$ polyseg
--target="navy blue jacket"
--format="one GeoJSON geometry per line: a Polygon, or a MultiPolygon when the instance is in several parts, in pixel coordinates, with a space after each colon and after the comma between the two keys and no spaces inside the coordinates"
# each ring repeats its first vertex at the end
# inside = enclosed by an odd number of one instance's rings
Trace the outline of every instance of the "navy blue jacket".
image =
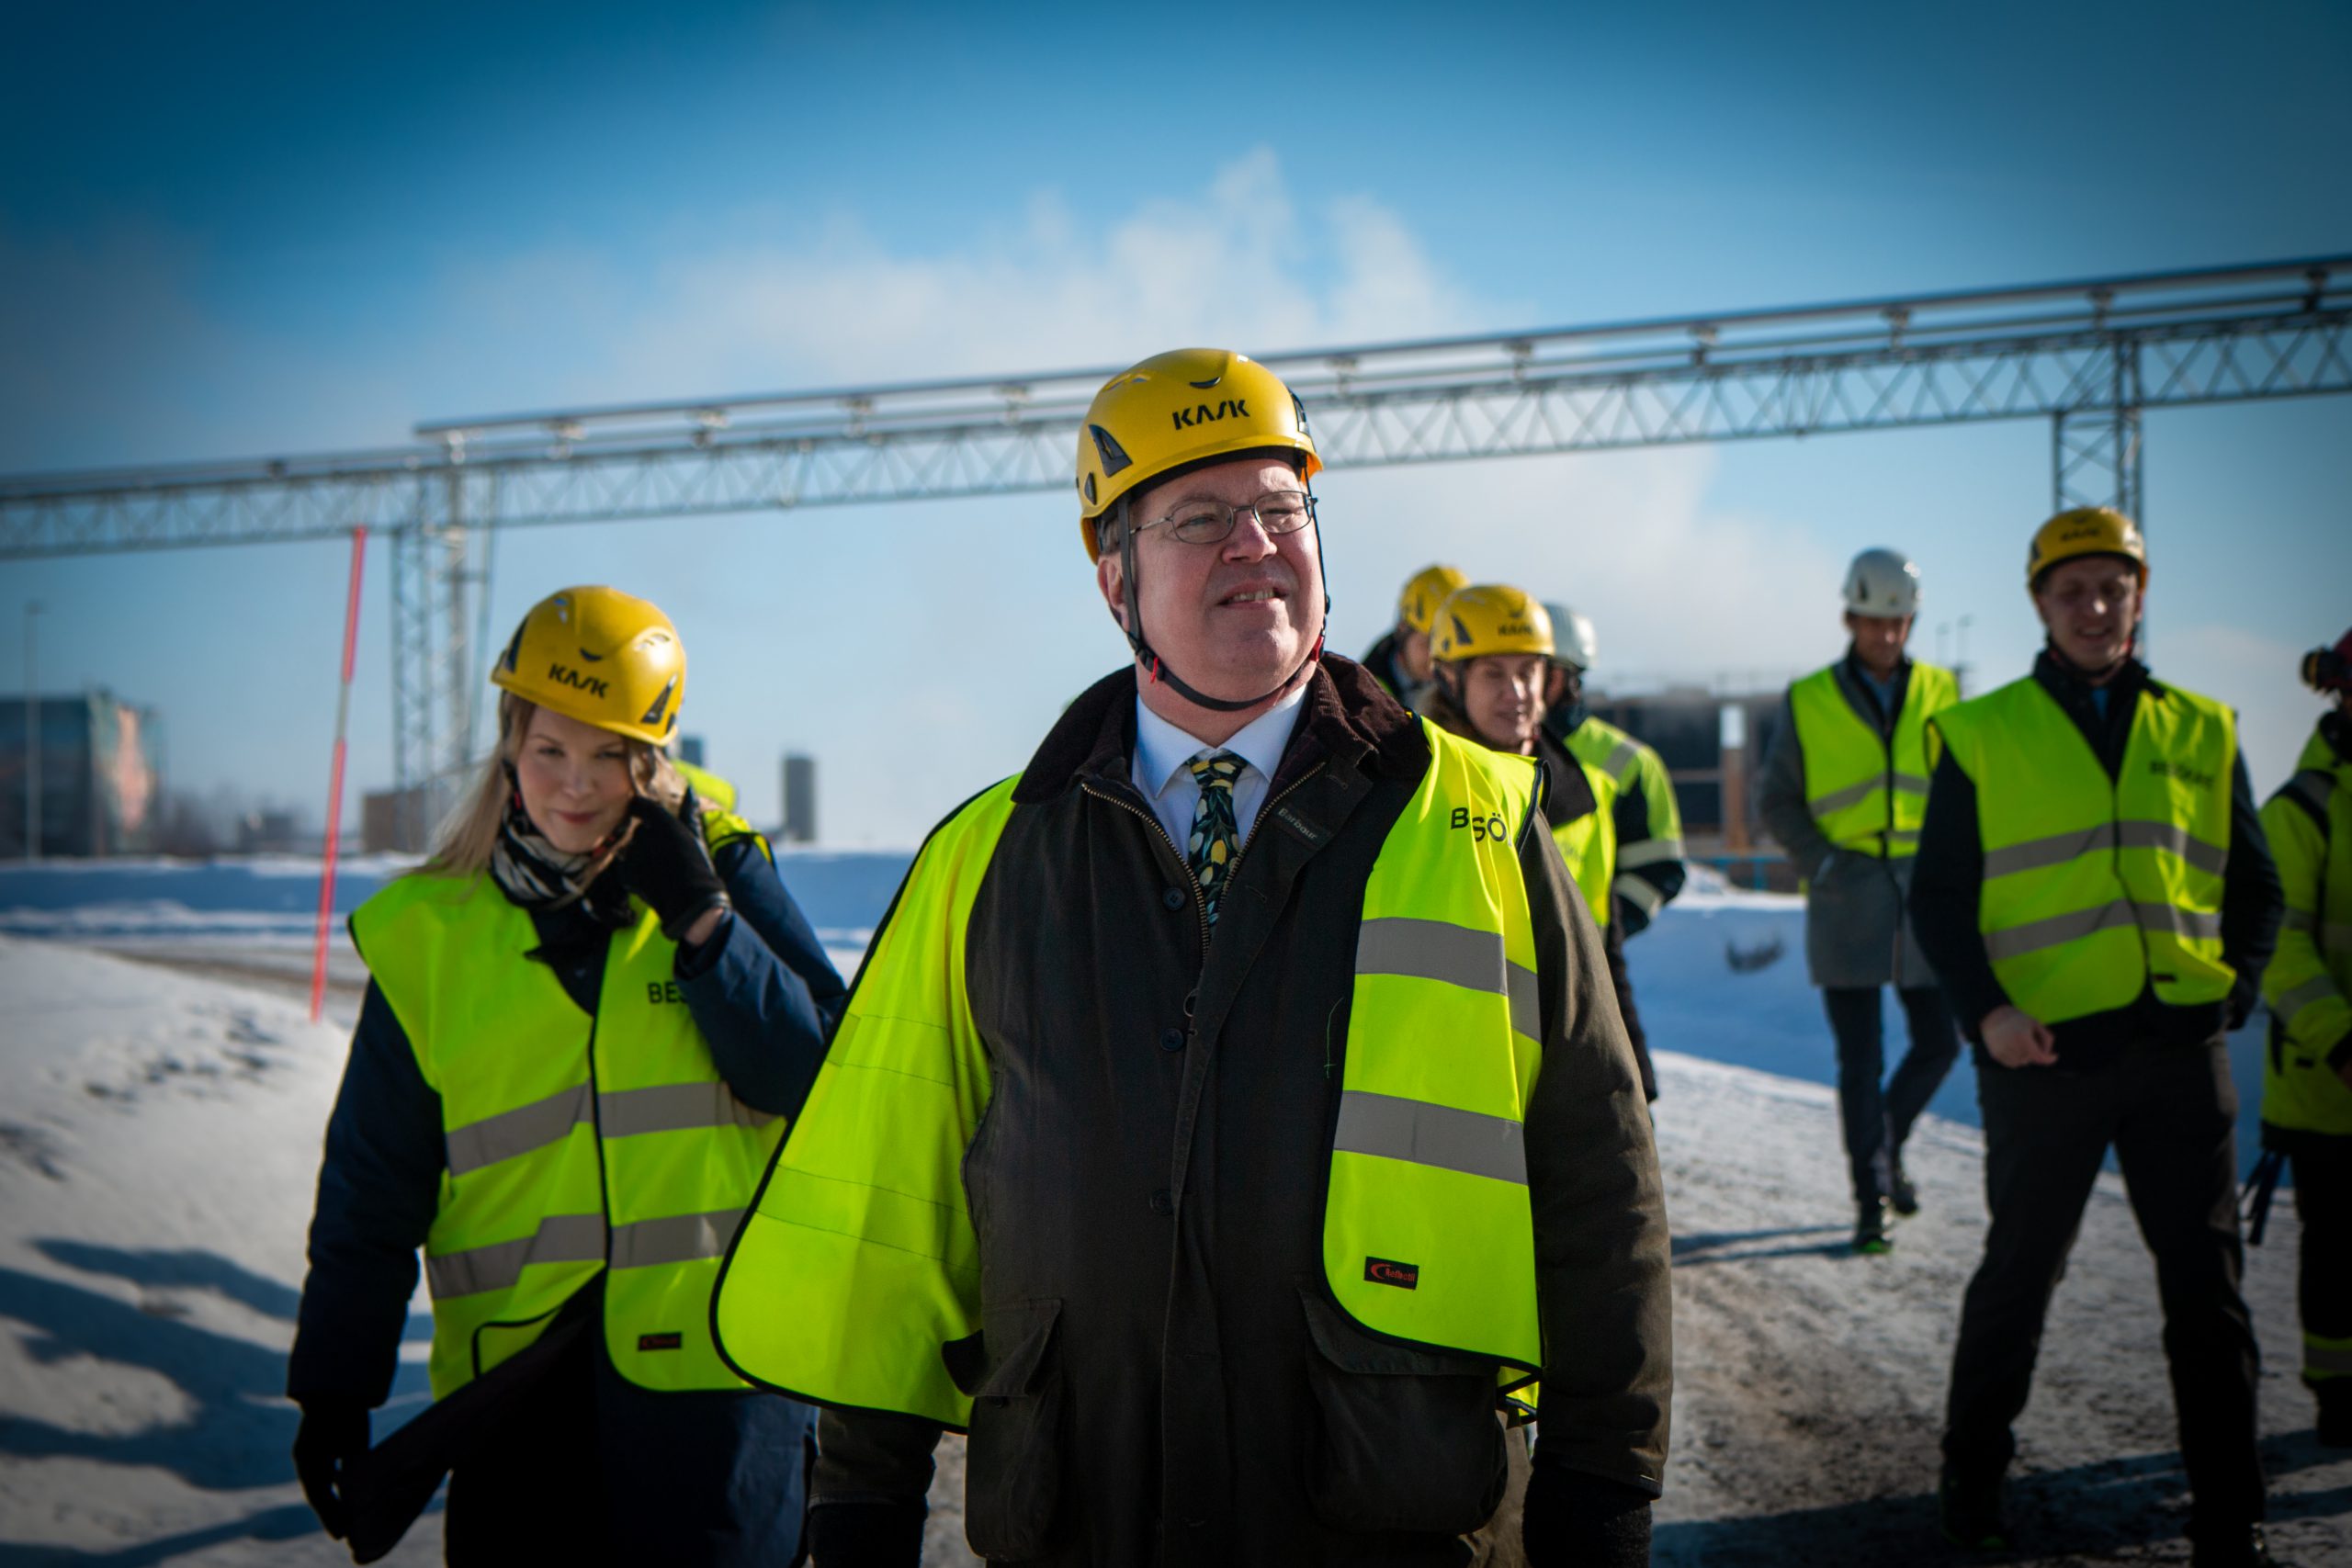
{"type": "MultiPolygon", "coordinates": [[[[621,1561],[652,1561],[712,1568],[778,1568],[797,1559],[813,1436],[810,1410],[792,1401],[742,1391],[652,1392],[632,1385],[609,1365],[600,1332],[588,1334],[540,1381],[500,1432],[499,1463],[516,1454],[602,1501],[591,1535],[621,1561]]],[[[436,1212],[447,1156],[440,1106],[392,1010],[370,984],[327,1134],[288,1388],[295,1402],[381,1405],[390,1390],[424,1243],[436,1212]]],[[[714,859],[735,907],[707,942],[679,952],[674,974],[724,1080],[740,1099],[761,1111],[794,1116],[806,1098],[847,991],[763,852],[746,839],[721,846],[714,859]]],[[[495,1557],[503,1541],[547,1540],[544,1485],[518,1486],[503,1469],[466,1483],[462,1467],[452,1485],[469,1488],[446,1522],[453,1550],[460,1534],[495,1557]]],[[[532,957],[551,966],[574,1004],[594,1012],[612,934],[576,906],[534,918],[540,943],[532,957]]]]}
{"type": "MultiPolygon", "coordinates": [[[[439,1097],[424,1077],[409,1041],[390,1007],[372,982],[366,993],[347,1066],[327,1131],[288,1392],[297,1403],[327,1398],[377,1406],[388,1397],[419,1267],[418,1255],[435,1215],[447,1159],[439,1097]]],[[[729,1089],[754,1109],[786,1116],[797,1114],[847,993],[812,929],[765,856],[749,839],[722,845],[716,860],[736,909],[701,947],[680,951],[675,970],[682,992],[729,1089]]],[[[594,1010],[610,935],[576,906],[535,918],[541,942],[538,952],[584,1012],[594,1010]]]]}

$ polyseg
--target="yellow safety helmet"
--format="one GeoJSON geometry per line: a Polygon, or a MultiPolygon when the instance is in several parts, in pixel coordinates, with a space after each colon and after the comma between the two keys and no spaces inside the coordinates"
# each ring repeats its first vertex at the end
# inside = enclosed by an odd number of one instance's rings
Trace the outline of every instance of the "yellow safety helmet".
{"type": "Polygon", "coordinates": [[[672,621],[651,603],[607,587],[585,586],[564,589],[544,599],[526,614],[492,673],[494,685],[539,705],[605,730],[655,745],[665,744],[675,731],[686,671],[683,647],[672,621]]]}
{"type": "Polygon", "coordinates": [[[1075,482],[1081,503],[1081,536],[1091,563],[1099,552],[1099,522],[1121,498],[1180,469],[1256,449],[1276,449],[1297,454],[1309,479],[1322,468],[1302,406],[1277,375],[1243,355],[1218,349],[1182,349],[1153,355],[1104,383],[1092,399],[1079,434],[1075,482]]]}
{"type": "Polygon", "coordinates": [[[1466,574],[1452,565],[1433,564],[1415,574],[1404,585],[1397,603],[1397,622],[1422,635],[1430,634],[1439,609],[1450,594],[1468,585],[1466,574]]]}
{"type": "Polygon", "coordinates": [[[1555,649],[1552,621],[1544,607],[1524,590],[1507,585],[1487,584],[1461,588],[1449,596],[1439,610],[1432,637],[1432,656],[1440,661],[1457,662],[1497,654],[1532,654],[1552,657],[1555,649]]]}
{"type": "Polygon", "coordinates": [[[2129,559],[2136,565],[2143,589],[2148,579],[2148,558],[2142,534],[2131,519],[2110,507],[2086,507],[2065,510],[2048,520],[2035,534],[2029,553],[2026,574],[2028,590],[2033,592],[2046,570],[2066,560],[2087,556],[2114,556],[2129,559]]]}

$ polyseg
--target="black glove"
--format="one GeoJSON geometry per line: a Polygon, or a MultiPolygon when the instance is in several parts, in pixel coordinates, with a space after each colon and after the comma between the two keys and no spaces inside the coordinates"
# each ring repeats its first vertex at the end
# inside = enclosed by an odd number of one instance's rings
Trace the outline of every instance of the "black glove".
{"type": "Polygon", "coordinates": [[[694,828],[650,798],[640,795],[631,800],[629,811],[637,825],[616,867],[624,886],[659,915],[664,935],[676,942],[705,912],[729,904],[725,888],[702,841],[694,828]]]}
{"type": "Polygon", "coordinates": [[[368,1452],[370,1446],[370,1417],[368,1408],[354,1402],[319,1400],[304,1404],[291,1454],[303,1494],[328,1535],[340,1540],[348,1533],[350,1515],[344,1491],[350,1465],[368,1452]]]}
{"type": "Polygon", "coordinates": [[[823,1503],[810,1509],[806,1529],[807,1542],[813,1568],[915,1568],[921,1561],[927,1511],[924,1502],[908,1503],[823,1503]]]}
{"type": "Polygon", "coordinates": [[[1530,1568],[1648,1568],[1651,1542],[1650,1495],[1634,1487],[1556,1465],[1545,1465],[1538,1459],[1528,1483],[1522,1523],[1522,1544],[1530,1568]]]}

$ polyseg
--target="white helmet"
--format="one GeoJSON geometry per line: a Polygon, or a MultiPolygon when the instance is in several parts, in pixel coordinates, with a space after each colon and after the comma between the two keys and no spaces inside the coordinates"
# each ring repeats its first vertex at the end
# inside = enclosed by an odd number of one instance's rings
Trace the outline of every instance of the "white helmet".
{"type": "Polygon", "coordinates": [[[1597,660],[1597,646],[1593,623],[1589,617],[1560,603],[1547,602],[1544,605],[1551,619],[1555,637],[1555,660],[1581,672],[1589,670],[1597,660]]]}
{"type": "Polygon", "coordinates": [[[1899,551],[1882,547],[1864,550],[1852,560],[1844,586],[1844,607],[1850,613],[1877,617],[1908,617],[1917,615],[1921,598],[1920,575],[1916,564],[1899,551]]]}

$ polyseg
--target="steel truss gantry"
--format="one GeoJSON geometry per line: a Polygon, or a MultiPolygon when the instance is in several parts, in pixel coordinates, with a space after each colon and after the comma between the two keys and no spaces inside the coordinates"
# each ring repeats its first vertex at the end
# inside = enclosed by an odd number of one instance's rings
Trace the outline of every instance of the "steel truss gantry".
{"type": "MultiPolygon", "coordinates": [[[[1303,400],[1321,450],[1333,468],[1667,446],[2032,418],[2052,421],[2055,504],[2114,504],[2142,518],[2141,422],[2143,410],[2352,391],[2352,255],[1815,306],[1262,355],[1303,400]]],[[[416,426],[414,444],[365,452],[0,479],[0,560],[318,538],[363,524],[393,536],[394,751],[398,782],[422,810],[469,763],[485,637],[469,619],[485,604],[489,548],[497,528],[1035,492],[1068,485],[1077,423],[1107,368],[435,421],[416,426]]]]}

